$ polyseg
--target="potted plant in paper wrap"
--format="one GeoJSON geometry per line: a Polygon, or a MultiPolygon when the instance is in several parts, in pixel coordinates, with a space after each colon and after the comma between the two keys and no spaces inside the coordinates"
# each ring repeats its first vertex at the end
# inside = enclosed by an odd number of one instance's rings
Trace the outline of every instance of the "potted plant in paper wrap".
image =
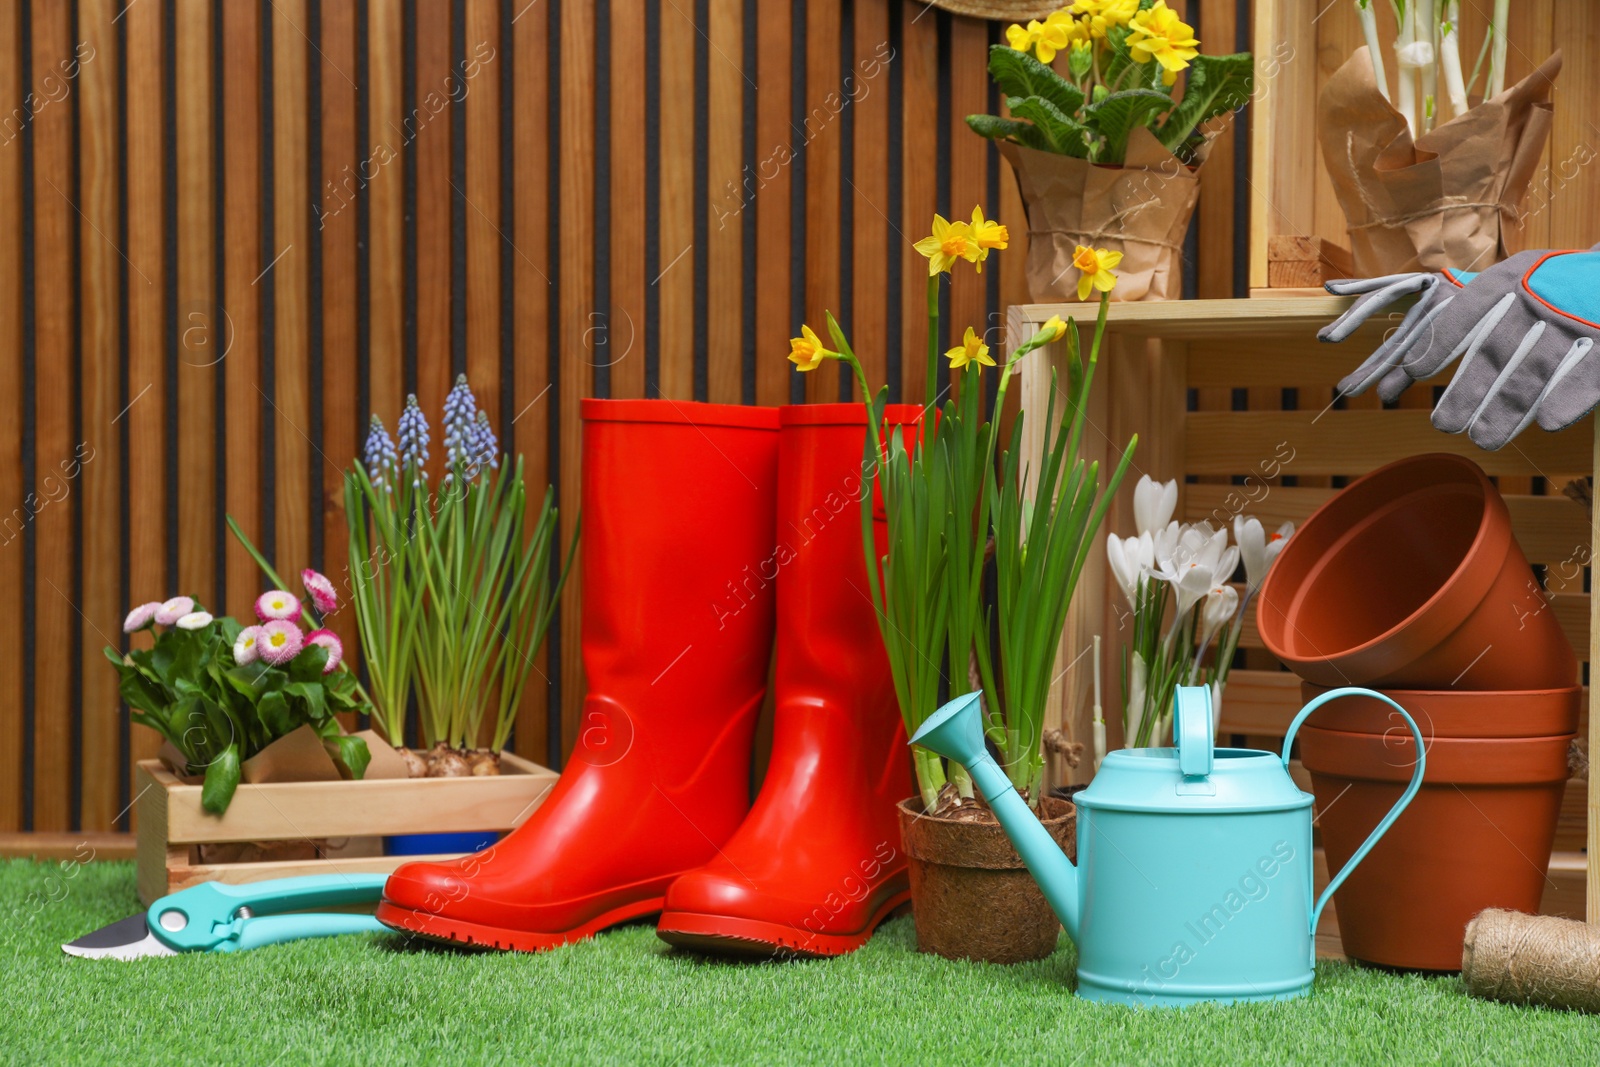
{"type": "Polygon", "coordinates": [[[1563,59],[1557,50],[1521,81],[1506,88],[1509,0],[1496,0],[1490,23],[1470,69],[1463,64],[1459,0],[1391,0],[1394,51],[1386,59],[1378,0],[1343,0],[1354,4],[1365,41],[1326,83],[1318,100],[1317,127],[1323,158],[1347,223],[1356,273],[1363,278],[1423,270],[1482,270],[1523,248],[1529,184],[1541,163],[1552,124],[1551,93],[1563,59]]]}
{"type": "Polygon", "coordinates": [[[1197,200],[1199,173],[1222,122],[1213,122],[1250,100],[1254,72],[1250,54],[1203,56],[1193,30],[1162,0],[1077,0],[1044,18],[1007,29],[1007,44],[990,48],[989,73],[1005,98],[1007,115],[970,115],[966,122],[979,135],[996,140],[1016,175],[1029,223],[1027,274],[1031,299],[1042,303],[1075,299],[1072,259],[1078,246],[1104,247],[1124,255],[1115,300],[1165,299],[1179,296],[1182,242],[1197,200]]]}
{"type": "MultiPolygon", "coordinates": [[[[1203,684],[1212,688],[1213,730],[1220,721],[1223,694],[1251,603],[1295,527],[1288,521],[1269,534],[1258,519],[1235,514],[1232,519],[1233,543],[1229,544],[1228,527],[1214,527],[1209,521],[1183,523],[1172,519],[1180,491],[1176,480],[1161,483],[1143,475],[1135,489],[1133,507],[1137,533],[1124,538],[1110,532],[1106,539],[1109,568],[1128,609],[1119,612],[1119,627],[1126,641],[1121,669],[1124,748],[1145,748],[1165,744],[1170,732],[1175,688],[1203,684]],[[1231,581],[1242,559],[1246,581],[1242,594],[1231,581]]],[[[1104,723],[1095,723],[1095,766],[1106,755],[1104,723]]]]}
{"type": "Polygon", "coordinates": [[[202,803],[205,811],[220,816],[226,811],[240,782],[361,779],[371,757],[364,739],[346,735],[335,715],[367,710],[355,676],[342,666],[343,652],[338,636],[319,626],[306,633],[298,623],[303,617],[317,622],[337,608],[332,586],[322,574],[306,571],[306,586],[318,605],[310,610],[284,589],[268,590],[255,600],[259,624],[245,626],[231,617],[215,618],[187,595],[134,607],[125,620],[124,631],[132,635],[148,630],[155,636],[152,647],[122,653],[109,645],[104,652],[121,677],[120,692],[134,721],[156,730],[166,741],[162,757],[178,776],[203,778],[202,803]]]}
{"type": "MultiPolygon", "coordinates": [[[[344,498],[349,531],[350,580],[377,727],[402,754],[414,778],[499,774],[499,754],[509,739],[524,688],[552,618],[574,554],[570,548],[558,571],[558,515],[550,488],[530,511],[521,458],[504,464],[487,413],[478,409],[464,375],[446,398],[443,422],[446,467],[436,486],[429,481],[429,425],[414,395],[409,398],[398,425],[399,446],[374,415],[362,460],[345,473],[344,498]],[[406,749],[406,718],[414,692],[423,749],[406,749]]],[[[473,851],[495,840],[490,833],[412,835],[387,841],[391,854],[473,851]]]]}
{"type": "MultiPolygon", "coordinates": [[[[1095,337],[1086,360],[1080,356],[1076,326],[1055,318],[1015,349],[1000,372],[995,409],[1001,410],[1017,363],[1044,344],[1066,338],[1069,360],[1068,404],[1058,412],[1051,404],[1043,457],[1024,457],[1020,415],[1002,453],[999,426],[984,415],[983,368],[997,366],[986,343],[969,327],[960,344],[946,351],[957,394],[915,440],[881,433],[888,390],[871,393],[858,359],[831,314],[827,325],[837,351],[824,350],[811,334],[795,340],[792,358],[805,371],[832,357],[849,363],[866,398],[869,432],[864,466],[882,497],[888,528],[886,550],[880,559],[868,509],[863,509],[863,544],[871,593],[908,735],[941,704],[941,688],[954,695],[983,690],[988,735],[1013,781],[1065,850],[1073,850],[1073,807],[1043,795],[1041,745],[1045,700],[1068,607],[1105,510],[1133,454],[1132,441],[1103,489],[1097,465],[1080,458],[1086,397],[1092,384],[1118,254],[1084,247],[1076,251],[1084,288],[1102,293],[1095,337]]],[[[919,950],[955,957],[1004,962],[1041,958],[1055,949],[1059,923],[962,768],[918,748],[913,753],[918,793],[901,804],[902,838],[909,857],[919,950]]],[[[928,407],[936,404],[940,278],[964,260],[979,269],[991,250],[1006,248],[1009,232],[975,209],[971,223],[935,218],[933,234],[916,245],[930,266],[928,407]]]]}

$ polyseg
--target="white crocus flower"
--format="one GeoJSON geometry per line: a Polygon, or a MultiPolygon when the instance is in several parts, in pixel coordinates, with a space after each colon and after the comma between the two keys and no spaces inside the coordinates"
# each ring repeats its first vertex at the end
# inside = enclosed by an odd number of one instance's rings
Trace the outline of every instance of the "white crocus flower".
{"type": "Polygon", "coordinates": [[[1202,654],[1219,631],[1232,620],[1239,604],[1239,597],[1237,591],[1232,585],[1222,584],[1214,587],[1207,593],[1201,613],[1201,626],[1199,649],[1202,654]]]}
{"type": "Polygon", "coordinates": [[[1182,617],[1216,586],[1229,580],[1239,560],[1239,547],[1229,545],[1226,530],[1213,530],[1207,522],[1181,528],[1168,557],[1162,558],[1165,536],[1158,542],[1156,574],[1173,585],[1177,599],[1178,619],[1182,617]]]}
{"type": "Polygon", "coordinates": [[[1151,567],[1153,560],[1153,540],[1149,532],[1123,539],[1113,533],[1107,535],[1107,554],[1111,571],[1119,587],[1131,606],[1137,602],[1138,586],[1144,575],[1151,567]]]}
{"type": "Polygon", "coordinates": [[[1260,587],[1277,556],[1285,546],[1294,529],[1293,522],[1286,522],[1269,537],[1258,519],[1236,516],[1234,520],[1234,531],[1239,550],[1245,565],[1247,590],[1252,593],[1260,587]]]}
{"type": "Polygon", "coordinates": [[[1172,518],[1177,501],[1178,485],[1176,480],[1170,480],[1164,483],[1154,481],[1147,475],[1142,475],[1136,487],[1134,494],[1134,513],[1136,529],[1142,534],[1154,535],[1165,527],[1172,518]]]}

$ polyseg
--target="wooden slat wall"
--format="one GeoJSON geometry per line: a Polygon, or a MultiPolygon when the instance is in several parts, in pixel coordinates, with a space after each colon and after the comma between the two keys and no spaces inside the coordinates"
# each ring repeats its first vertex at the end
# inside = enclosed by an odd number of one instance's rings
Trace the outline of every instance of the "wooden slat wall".
{"type": "MultiPolygon", "coordinates": [[[[922,395],[926,338],[923,260],[910,249],[935,210],[964,218],[975,203],[1010,225],[1016,244],[980,276],[962,273],[947,297],[949,333],[983,326],[997,345],[1006,305],[1024,301],[1025,221],[1008,167],[963,125],[965,114],[1000,106],[983,66],[1003,28],[902,0],[21,0],[0,10],[0,603],[0,832],[126,829],[133,760],[152,754],[157,739],[128,723],[98,649],[117,644],[127,604],[184,592],[240,616],[263,581],[223,524],[229,513],[287,576],[308,565],[338,573],[346,557],[340,476],[375,413],[391,427],[412,390],[434,418],[455,375],[465,371],[535,484],[556,484],[568,537],[580,498],[580,397],[654,396],[763,404],[838,399],[848,386],[832,368],[804,380],[786,363],[787,337],[831,308],[851,332],[872,376],[906,398],[922,395]]],[[[574,741],[582,690],[578,596],[569,596],[517,721],[516,750],[555,766],[574,741]]],[[[1209,165],[1190,277],[1201,296],[1235,293],[1235,156],[1230,133],[1209,165]]],[[[1211,48],[1232,51],[1245,20],[1238,0],[1190,0],[1185,6],[1211,48]]]]}

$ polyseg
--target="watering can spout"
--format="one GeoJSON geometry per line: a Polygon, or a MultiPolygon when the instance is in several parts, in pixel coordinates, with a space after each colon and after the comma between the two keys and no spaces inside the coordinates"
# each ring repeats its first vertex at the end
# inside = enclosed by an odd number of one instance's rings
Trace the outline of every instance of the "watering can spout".
{"type": "Polygon", "coordinates": [[[980,693],[970,693],[948,702],[925,721],[910,740],[966,768],[1074,943],[1079,939],[1079,886],[1076,868],[1017,793],[1010,781],[985,748],[979,705],[980,693]]]}

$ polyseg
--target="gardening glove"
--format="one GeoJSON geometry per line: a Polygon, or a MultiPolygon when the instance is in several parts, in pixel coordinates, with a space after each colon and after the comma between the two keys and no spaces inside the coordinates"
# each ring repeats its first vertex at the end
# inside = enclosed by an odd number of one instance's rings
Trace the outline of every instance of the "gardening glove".
{"type": "Polygon", "coordinates": [[[1390,374],[1402,366],[1419,329],[1427,326],[1474,276],[1474,272],[1446,270],[1439,272],[1417,272],[1397,274],[1371,279],[1343,279],[1326,282],[1325,287],[1333,295],[1355,295],[1359,298],[1345,313],[1318,333],[1319,341],[1341,343],[1373,315],[1403,297],[1415,294],[1418,300],[1406,313],[1399,324],[1355,371],[1339,382],[1339,394],[1345,396],[1359,395],[1376,383],[1384,402],[1393,402],[1412,380],[1404,374],[1391,380],[1390,374]]]}
{"type": "Polygon", "coordinates": [[[1466,432],[1477,445],[1490,451],[1501,448],[1537,418],[1546,430],[1561,429],[1581,418],[1600,401],[1600,368],[1586,359],[1600,331],[1600,251],[1533,251],[1518,254],[1480,273],[1413,341],[1404,365],[1389,374],[1403,372],[1416,381],[1432,376],[1460,355],[1462,363],[1433,411],[1433,426],[1447,433],[1466,432]]]}

